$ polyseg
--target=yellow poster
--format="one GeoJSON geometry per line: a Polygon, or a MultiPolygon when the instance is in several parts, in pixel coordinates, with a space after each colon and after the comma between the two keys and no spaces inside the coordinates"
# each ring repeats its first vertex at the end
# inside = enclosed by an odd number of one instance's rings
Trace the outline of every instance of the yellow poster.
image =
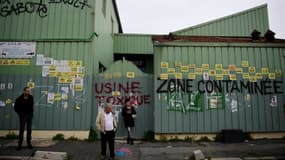
{"type": "Polygon", "coordinates": [[[272,80],[276,79],[275,73],[269,73],[268,75],[269,79],[273,79],[272,80]]]}
{"type": "Polygon", "coordinates": [[[236,71],[236,65],[230,64],[232,65],[228,65],[230,66],[228,67],[230,71],[236,71]]]}
{"type": "Polygon", "coordinates": [[[198,74],[202,74],[202,68],[195,68],[195,73],[198,74]]]}
{"type": "Polygon", "coordinates": [[[54,101],[61,101],[61,94],[57,94],[59,93],[55,94],[54,95],[54,101]]]}
{"type": "Polygon", "coordinates": [[[249,78],[249,82],[257,82],[257,80],[256,76],[250,76],[249,78]]]}
{"type": "Polygon", "coordinates": [[[83,85],[79,84],[76,84],[75,87],[75,91],[81,92],[82,90],[83,92],[83,85]]]}
{"type": "Polygon", "coordinates": [[[256,72],[256,68],[254,67],[248,67],[249,74],[250,73],[255,73],[256,72]]]}
{"type": "Polygon", "coordinates": [[[75,65],[78,67],[82,66],[82,61],[77,61],[76,60],[75,65]]]}
{"type": "Polygon", "coordinates": [[[77,72],[76,77],[83,78],[84,78],[84,73],[78,73],[77,72]]]}
{"type": "Polygon", "coordinates": [[[49,71],[49,75],[48,73],[49,77],[56,77],[57,73],[54,71],[49,71]]]}
{"type": "Polygon", "coordinates": [[[15,60],[15,65],[30,65],[31,61],[29,60],[15,60]]]}
{"type": "Polygon", "coordinates": [[[193,73],[189,73],[188,75],[188,79],[192,79],[192,80],[196,79],[196,75],[193,73]]]}
{"type": "Polygon", "coordinates": [[[204,70],[208,70],[209,68],[209,64],[202,64],[202,69],[204,70]]]}
{"type": "Polygon", "coordinates": [[[169,68],[168,67],[167,72],[171,74],[175,73],[175,68],[169,68]]]}
{"type": "Polygon", "coordinates": [[[73,77],[58,77],[58,83],[72,83],[73,81],[73,77]]]}
{"type": "Polygon", "coordinates": [[[243,73],[243,68],[236,68],[236,73],[241,74],[243,73]]]}
{"type": "Polygon", "coordinates": [[[121,96],[120,91],[112,91],[112,96],[120,96],[120,94],[121,96]]]}
{"type": "Polygon", "coordinates": [[[223,80],[224,79],[224,75],[222,74],[216,74],[216,80],[223,80]]]}
{"type": "Polygon", "coordinates": [[[242,76],[243,79],[249,79],[250,75],[249,77],[249,73],[244,73],[242,76]]]}
{"type": "Polygon", "coordinates": [[[223,69],[223,65],[221,64],[216,64],[215,66],[216,70],[222,70],[223,69]]]}
{"type": "Polygon", "coordinates": [[[268,68],[262,68],[261,70],[262,74],[268,74],[269,70],[268,68]]]}
{"type": "Polygon", "coordinates": [[[160,74],[160,79],[163,80],[167,80],[168,78],[168,74],[167,74],[163,73],[165,74],[160,74]]]}
{"type": "Polygon", "coordinates": [[[189,72],[189,66],[181,66],[181,72],[189,72]]]}
{"type": "Polygon", "coordinates": [[[224,69],[223,71],[222,69],[222,74],[225,75],[229,75],[230,74],[229,70],[224,69]]]}
{"type": "Polygon", "coordinates": [[[228,76],[231,78],[229,79],[233,81],[237,80],[236,74],[231,74],[228,76]]]}
{"type": "Polygon", "coordinates": [[[108,80],[112,79],[112,74],[108,73],[107,72],[104,76],[105,79],[108,80]]]}
{"type": "Polygon", "coordinates": [[[32,89],[35,88],[35,83],[33,82],[29,82],[28,81],[27,86],[32,89]]]}
{"type": "Polygon", "coordinates": [[[194,64],[189,64],[189,68],[192,69],[193,69],[197,66],[194,64]]]}
{"type": "Polygon", "coordinates": [[[275,72],[276,76],[281,76],[282,72],[281,69],[276,69],[275,72]]]}
{"type": "Polygon", "coordinates": [[[211,76],[215,76],[216,74],[216,70],[209,70],[209,75],[211,76]]]}
{"type": "Polygon", "coordinates": [[[175,76],[176,79],[182,79],[183,78],[183,74],[181,73],[176,73],[175,76]]]}
{"type": "Polygon", "coordinates": [[[256,73],[256,79],[263,79],[263,75],[260,73],[256,73]]]}
{"type": "Polygon", "coordinates": [[[75,107],[76,110],[80,110],[80,108],[81,108],[79,104],[76,104],[75,107]]]}
{"type": "Polygon", "coordinates": [[[182,62],[178,61],[175,61],[175,67],[181,67],[182,66],[182,62]]]}
{"type": "Polygon", "coordinates": [[[168,62],[161,62],[161,68],[168,68],[168,62]]]}
{"type": "Polygon", "coordinates": [[[242,67],[248,67],[249,66],[249,62],[247,61],[242,61],[241,64],[242,67]]]}
{"type": "Polygon", "coordinates": [[[135,78],[135,73],[133,72],[127,72],[126,75],[127,78],[135,78]]]}
{"type": "Polygon", "coordinates": [[[121,78],[121,73],[119,72],[115,72],[114,74],[113,72],[113,77],[116,78],[121,78]]]}

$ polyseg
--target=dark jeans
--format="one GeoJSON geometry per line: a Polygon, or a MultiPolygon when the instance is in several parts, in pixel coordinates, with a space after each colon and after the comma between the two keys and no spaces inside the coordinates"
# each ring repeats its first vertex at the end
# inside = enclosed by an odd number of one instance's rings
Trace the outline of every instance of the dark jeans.
{"type": "Polygon", "coordinates": [[[31,141],[32,137],[31,138],[32,130],[32,123],[33,115],[31,114],[28,114],[24,115],[19,115],[20,124],[19,135],[19,145],[22,145],[24,133],[25,127],[26,125],[27,131],[27,144],[30,145],[31,145],[31,141]]]}
{"type": "Polygon", "coordinates": [[[106,146],[107,142],[108,142],[110,153],[110,157],[114,157],[115,156],[114,149],[114,141],[115,135],[114,131],[106,131],[105,135],[104,133],[100,133],[101,135],[101,155],[106,156],[106,146]]]}

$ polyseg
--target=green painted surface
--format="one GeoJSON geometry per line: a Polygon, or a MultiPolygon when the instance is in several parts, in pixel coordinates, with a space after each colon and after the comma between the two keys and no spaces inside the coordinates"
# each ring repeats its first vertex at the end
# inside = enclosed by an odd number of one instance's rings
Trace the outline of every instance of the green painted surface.
{"type": "Polygon", "coordinates": [[[129,54],[153,54],[153,49],[152,36],[150,35],[129,34],[128,34],[115,34],[114,37],[114,53],[129,54]]]}
{"type": "MultiPolygon", "coordinates": [[[[175,66],[175,61],[180,62],[184,65],[195,64],[197,68],[204,64],[209,64],[210,68],[215,69],[215,64],[223,64],[224,69],[233,64],[241,68],[241,61],[245,60],[248,61],[250,66],[255,66],[258,73],[260,73],[262,67],[268,67],[270,72],[275,72],[275,69],[282,69],[282,76],[276,76],[276,80],[283,83],[281,87],[283,94],[268,94],[264,95],[258,94],[248,94],[248,92],[239,92],[229,93],[225,91],[223,101],[217,109],[208,109],[209,104],[207,104],[206,94],[202,94],[203,101],[196,104],[188,100],[187,93],[185,94],[181,90],[173,93],[177,97],[169,96],[170,92],[164,93],[159,93],[155,90],[155,131],[157,133],[203,133],[218,132],[224,129],[229,129],[233,128],[251,132],[274,131],[285,131],[285,126],[283,122],[284,118],[284,93],[285,89],[284,84],[285,64],[284,55],[284,47],[280,48],[264,47],[234,46],[230,47],[222,46],[211,46],[209,43],[209,46],[181,46],[177,45],[159,46],[155,46],[155,88],[158,89],[162,82],[161,80],[156,80],[160,75],[160,73],[165,73],[167,70],[160,67],[160,62],[169,62],[169,68],[175,68],[179,74],[180,68],[175,66]],[[203,111],[194,111],[190,110],[185,112],[181,109],[180,103],[186,107],[189,105],[201,107],[203,111]],[[277,106],[273,108],[270,104],[273,96],[277,96],[277,106]],[[237,102],[237,111],[232,106],[233,101],[237,102]],[[181,99],[180,95],[185,96],[181,99]]],[[[202,75],[197,75],[196,79],[191,82],[193,90],[192,94],[198,90],[198,81],[202,80],[202,75]]],[[[237,81],[243,80],[241,75],[237,75],[237,81]]],[[[210,80],[215,80],[215,77],[210,76],[210,80]]],[[[183,78],[187,79],[187,73],[185,73],[183,78]]],[[[244,72],[247,72],[247,68],[244,68],[244,72]]],[[[265,76],[264,80],[269,78],[265,76]]],[[[194,73],[194,70],[189,71],[194,73]]]]}
{"type": "Polygon", "coordinates": [[[268,16],[267,5],[263,5],[235,14],[218,19],[204,23],[194,26],[173,32],[173,34],[180,35],[197,35],[202,36],[200,35],[207,36],[250,36],[251,32],[255,29],[256,29],[261,32],[262,36],[269,28],[269,23],[268,16]]]}

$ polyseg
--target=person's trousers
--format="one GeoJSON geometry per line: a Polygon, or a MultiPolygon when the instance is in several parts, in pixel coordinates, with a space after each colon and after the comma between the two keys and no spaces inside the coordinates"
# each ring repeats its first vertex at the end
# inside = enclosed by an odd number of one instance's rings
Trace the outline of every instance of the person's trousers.
{"type": "Polygon", "coordinates": [[[101,155],[106,156],[106,147],[107,149],[106,145],[108,142],[110,154],[110,157],[114,157],[115,156],[114,149],[114,144],[115,132],[113,131],[106,131],[104,135],[104,133],[100,133],[101,135],[101,155]]]}
{"type": "Polygon", "coordinates": [[[127,130],[128,135],[127,138],[127,142],[129,143],[133,143],[132,134],[132,127],[128,127],[126,128],[127,130]]]}
{"type": "Polygon", "coordinates": [[[27,131],[27,137],[26,135],[27,140],[27,144],[30,145],[31,145],[31,141],[32,137],[31,138],[32,130],[32,123],[33,115],[31,114],[27,114],[25,115],[19,115],[20,124],[19,133],[19,139],[18,143],[20,147],[21,146],[23,141],[25,127],[26,125],[27,131]]]}

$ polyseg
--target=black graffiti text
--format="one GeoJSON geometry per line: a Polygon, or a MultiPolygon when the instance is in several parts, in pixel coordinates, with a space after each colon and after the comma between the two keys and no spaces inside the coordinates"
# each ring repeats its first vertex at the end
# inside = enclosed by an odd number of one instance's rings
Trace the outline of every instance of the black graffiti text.
{"type": "Polygon", "coordinates": [[[43,3],[43,0],[39,0],[38,2],[23,2],[11,3],[10,0],[1,0],[0,2],[1,6],[0,11],[0,16],[5,17],[12,15],[14,15],[13,14],[18,16],[18,15],[26,13],[36,13],[41,17],[46,17],[48,14],[48,10],[47,5],[43,3]]]}
{"type": "Polygon", "coordinates": [[[49,3],[60,3],[73,6],[73,7],[83,9],[86,7],[92,8],[91,7],[88,3],[88,0],[49,0],[49,3]]]}
{"type": "Polygon", "coordinates": [[[282,87],[283,83],[282,81],[272,80],[263,80],[256,82],[252,82],[240,80],[241,81],[221,80],[209,80],[205,81],[203,80],[197,81],[197,83],[193,83],[196,81],[194,81],[187,79],[170,79],[168,80],[163,80],[161,84],[159,85],[157,89],[157,93],[169,93],[178,92],[191,93],[196,90],[197,90],[201,93],[209,93],[216,92],[220,93],[224,91],[228,93],[234,93],[232,92],[241,93],[258,94],[265,95],[276,94],[280,94],[284,93],[282,87]],[[193,88],[196,87],[196,89],[193,88]]]}

